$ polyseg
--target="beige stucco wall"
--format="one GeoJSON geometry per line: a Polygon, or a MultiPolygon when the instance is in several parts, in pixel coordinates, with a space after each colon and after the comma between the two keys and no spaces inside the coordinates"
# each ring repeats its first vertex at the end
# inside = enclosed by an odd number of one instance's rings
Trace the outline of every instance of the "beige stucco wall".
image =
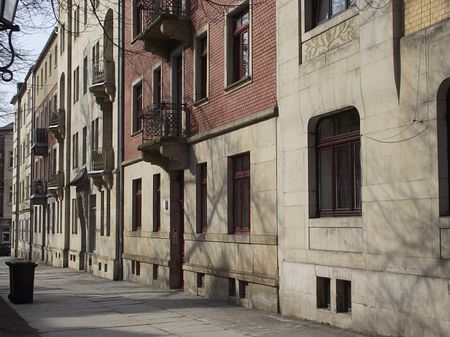
{"type": "Polygon", "coordinates": [[[278,99],[280,111],[278,130],[279,139],[278,186],[280,225],[280,304],[282,314],[316,320],[343,327],[389,335],[416,336],[446,336],[449,330],[449,296],[450,262],[439,253],[445,245],[440,233],[449,226],[446,218],[439,217],[436,118],[437,95],[439,86],[450,74],[450,63],[441,56],[448,53],[449,25],[445,21],[438,26],[397,41],[398,32],[394,28],[398,12],[391,6],[363,11],[351,8],[307,32],[299,24],[297,13],[303,1],[282,1],[277,6],[278,29],[278,99]],[[308,161],[308,130],[308,124],[312,118],[337,111],[355,106],[360,116],[362,187],[362,216],[343,218],[310,218],[309,211],[311,201],[308,175],[312,165],[308,161]],[[352,281],[352,313],[336,313],[335,281],[339,279],[352,281]],[[316,309],[316,280],[318,276],[331,278],[331,310],[316,309]]]}

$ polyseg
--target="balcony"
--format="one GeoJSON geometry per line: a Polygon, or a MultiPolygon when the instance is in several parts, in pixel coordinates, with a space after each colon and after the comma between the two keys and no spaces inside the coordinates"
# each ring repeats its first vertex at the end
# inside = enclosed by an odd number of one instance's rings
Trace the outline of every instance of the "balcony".
{"type": "Polygon", "coordinates": [[[48,131],[52,132],[55,137],[58,141],[60,143],[62,143],[64,139],[65,133],[65,113],[64,109],[59,109],[55,112],[54,112],[50,115],[50,119],[48,129],[48,131]]]}
{"type": "Polygon", "coordinates": [[[33,154],[39,156],[43,156],[47,155],[48,149],[48,138],[47,129],[43,128],[37,128],[32,130],[32,140],[31,149],[33,154]]]}
{"type": "Polygon", "coordinates": [[[98,62],[97,62],[92,65],[92,83],[89,88],[89,91],[94,94],[97,102],[103,110],[105,104],[109,104],[114,101],[115,93],[115,66],[113,60],[103,60],[98,62]]]}
{"type": "Polygon", "coordinates": [[[187,169],[188,163],[188,150],[187,139],[189,128],[189,113],[186,104],[175,104],[166,102],[147,108],[141,115],[143,130],[142,135],[143,139],[142,143],[138,148],[142,153],[143,160],[161,167],[167,171],[187,169]]]}
{"type": "Polygon", "coordinates": [[[114,168],[114,152],[112,147],[104,147],[98,150],[93,150],[91,154],[91,162],[90,171],[88,172],[88,176],[93,179],[95,185],[99,188],[104,185],[107,188],[111,188],[113,183],[112,178],[112,172],[114,168]]]}
{"type": "Polygon", "coordinates": [[[33,180],[31,186],[31,194],[30,199],[33,204],[37,205],[41,205],[46,203],[47,197],[47,189],[46,182],[43,180],[33,180]]]}
{"type": "Polygon", "coordinates": [[[64,185],[64,173],[59,171],[58,172],[54,172],[50,174],[47,185],[47,192],[55,198],[62,198],[62,194],[64,185]]]}
{"type": "Polygon", "coordinates": [[[137,5],[142,17],[143,25],[142,33],[137,38],[144,41],[144,49],[168,60],[170,51],[180,43],[187,46],[190,42],[191,32],[191,19],[187,12],[187,0],[138,0],[137,5]]]}

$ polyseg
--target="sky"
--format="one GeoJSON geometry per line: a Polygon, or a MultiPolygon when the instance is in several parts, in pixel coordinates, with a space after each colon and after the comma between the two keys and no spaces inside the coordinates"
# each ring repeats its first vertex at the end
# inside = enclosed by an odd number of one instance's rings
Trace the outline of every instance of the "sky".
{"type": "MultiPolygon", "coordinates": [[[[55,20],[51,9],[46,13],[36,13],[19,15],[19,11],[24,14],[24,9],[20,1],[18,7],[18,12],[15,23],[21,27],[21,32],[14,32],[12,36],[12,42],[15,49],[25,49],[29,51],[30,59],[20,70],[16,70],[13,74],[14,78],[11,82],[3,82],[0,76],[0,104],[7,105],[0,108],[0,126],[3,126],[13,121],[12,115],[5,115],[5,113],[12,113],[12,107],[9,103],[11,99],[17,91],[17,83],[22,82],[30,67],[38,57],[46,42],[55,24],[55,20]]],[[[43,2],[48,2],[51,0],[44,0],[43,2]]]]}

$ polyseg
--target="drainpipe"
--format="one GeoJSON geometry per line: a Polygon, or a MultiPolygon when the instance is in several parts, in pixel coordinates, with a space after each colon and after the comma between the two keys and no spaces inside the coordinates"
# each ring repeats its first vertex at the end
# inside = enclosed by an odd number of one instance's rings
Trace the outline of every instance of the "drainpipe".
{"type": "MultiPolygon", "coordinates": [[[[66,106],[66,119],[65,142],[66,146],[65,157],[65,176],[66,182],[64,190],[64,233],[63,267],[68,267],[68,251],[70,248],[70,227],[71,187],[69,186],[71,169],[70,163],[71,155],[71,103],[72,81],[72,65],[71,61],[72,57],[72,36],[68,35],[67,38],[67,72],[65,78],[66,83],[65,88],[66,92],[65,93],[66,98],[65,102],[66,106]]],[[[72,31],[72,0],[67,0],[67,18],[68,24],[67,28],[69,32],[72,31]]],[[[61,34],[66,34],[66,32],[62,30],[61,34]]]]}
{"type": "Polygon", "coordinates": [[[123,251],[123,234],[123,212],[124,204],[123,200],[124,190],[124,183],[122,162],[123,160],[123,128],[124,118],[123,114],[124,110],[124,84],[124,62],[125,58],[124,49],[124,34],[125,36],[124,27],[124,1],[118,0],[118,4],[119,10],[118,14],[119,20],[118,34],[119,38],[118,73],[118,111],[117,118],[118,124],[117,143],[117,164],[118,172],[116,175],[116,227],[116,264],[114,280],[123,280],[123,261],[122,257],[123,251]]]}

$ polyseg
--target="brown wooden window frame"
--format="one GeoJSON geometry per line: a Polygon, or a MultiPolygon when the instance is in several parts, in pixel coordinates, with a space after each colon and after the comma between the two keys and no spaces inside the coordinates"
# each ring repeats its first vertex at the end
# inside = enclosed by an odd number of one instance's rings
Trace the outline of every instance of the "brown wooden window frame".
{"type": "Polygon", "coordinates": [[[230,21],[232,26],[231,28],[232,48],[232,79],[231,83],[236,82],[250,76],[250,15],[249,6],[247,5],[232,16],[230,21]],[[246,54],[247,69],[244,68],[244,61],[245,57],[244,52],[245,34],[247,37],[247,56],[246,54]]]}
{"type": "Polygon", "coordinates": [[[140,116],[143,110],[143,84],[144,83],[140,82],[133,86],[133,117],[132,126],[133,134],[142,130],[142,120],[140,116]]]}
{"type": "Polygon", "coordinates": [[[160,231],[161,225],[161,175],[159,174],[154,174],[153,177],[153,231],[156,232],[160,231]]]}
{"type": "Polygon", "coordinates": [[[248,152],[231,157],[232,163],[232,211],[233,233],[249,233],[251,229],[250,195],[251,191],[250,170],[250,153],[248,152]],[[245,198],[248,206],[247,211],[245,209],[245,198]]]}
{"type": "Polygon", "coordinates": [[[196,68],[197,74],[196,79],[197,83],[196,88],[196,101],[200,101],[206,99],[208,96],[208,37],[206,32],[196,38],[196,68]]]}
{"type": "Polygon", "coordinates": [[[197,191],[198,195],[197,200],[197,233],[206,233],[208,225],[207,210],[207,197],[208,199],[207,192],[207,163],[202,163],[197,165],[197,191]]]}
{"type": "Polygon", "coordinates": [[[333,8],[333,4],[336,2],[344,1],[340,0],[314,0],[312,4],[312,21],[314,27],[332,18],[353,6],[356,4],[356,0],[344,0],[345,2],[344,7],[334,13],[333,8]],[[326,17],[321,18],[319,13],[321,6],[328,6],[328,9],[324,13],[326,12],[326,17]]]}
{"type": "Polygon", "coordinates": [[[132,231],[137,231],[141,229],[142,227],[142,179],[139,178],[132,181],[132,198],[133,202],[132,209],[132,231]]]}
{"type": "Polygon", "coordinates": [[[361,216],[361,183],[360,134],[359,115],[356,110],[352,109],[325,117],[319,120],[316,130],[317,185],[317,201],[318,213],[320,217],[333,216],[361,216]],[[358,126],[357,130],[348,130],[341,133],[337,133],[338,118],[346,118],[343,114],[354,113],[353,117],[357,116],[358,120],[358,126]],[[350,153],[347,164],[343,169],[349,173],[347,177],[347,184],[338,178],[338,172],[339,170],[337,162],[339,158],[338,151],[341,148],[347,148],[350,153]],[[330,170],[331,176],[329,176],[331,182],[330,187],[326,189],[331,195],[331,207],[324,208],[322,196],[323,194],[322,172],[326,170],[330,170]],[[319,128],[327,121],[331,121],[333,129],[333,136],[322,137],[319,128]],[[344,187],[345,188],[349,195],[345,195],[351,206],[349,207],[339,207],[338,196],[344,187]],[[326,151],[331,151],[331,161],[332,165],[331,169],[327,166],[322,168],[321,154],[326,151]]]}

